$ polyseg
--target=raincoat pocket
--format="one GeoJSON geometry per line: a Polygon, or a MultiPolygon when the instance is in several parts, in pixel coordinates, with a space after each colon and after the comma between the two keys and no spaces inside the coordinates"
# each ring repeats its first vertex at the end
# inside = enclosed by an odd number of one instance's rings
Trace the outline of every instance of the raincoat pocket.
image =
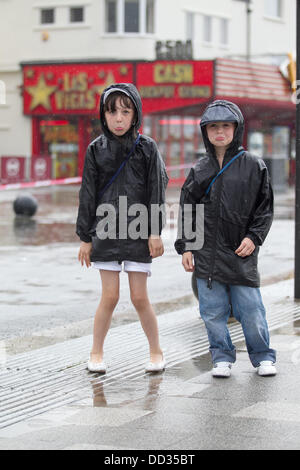
{"type": "Polygon", "coordinates": [[[229,247],[234,251],[240,246],[241,242],[247,233],[248,217],[241,216],[241,215],[235,212],[230,213],[225,209],[221,206],[220,215],[219,228],[222,239],[224,245],[229,247]]]}

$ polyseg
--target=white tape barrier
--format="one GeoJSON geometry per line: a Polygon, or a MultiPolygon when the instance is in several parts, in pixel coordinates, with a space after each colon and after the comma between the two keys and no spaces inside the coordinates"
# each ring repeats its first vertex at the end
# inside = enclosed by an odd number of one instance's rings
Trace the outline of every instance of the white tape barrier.
{"type": "Polygon", "coordinates": [[[47,180],[31,182],[8,184],[0,185],[0,191],[2,190],[21,189],[25,188],[44,187],[55,185],[75,184],[80,183],[81,183],[82,179],[81,177],[75,177],[71,178],[57,179],[51,180],[47,180]]]}
{"type": "MultiPolygon", "coordinates": [[[[27,188],[42,187],[52,186],[56,185],[77,184],[81,183],[82,179],[81,177],[71,177],[73,178],[68,178],[48,180],[29,182],[18,183],[10,184],[0,184],[0,190],[11,190],[27,188]]],[[[167,166],[166,169],[169,172],[176,170],[192,168],[194,166],[193,162],[188,164],[186,164],[171,166],[167,166]]]]}

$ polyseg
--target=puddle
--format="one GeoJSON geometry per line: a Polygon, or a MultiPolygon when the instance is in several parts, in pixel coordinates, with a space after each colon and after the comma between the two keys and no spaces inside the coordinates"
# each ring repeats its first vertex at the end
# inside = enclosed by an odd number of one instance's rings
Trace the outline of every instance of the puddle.
{"type": "Polygon", "coordinates": [[[75,232],[75,226],[77,215],[78,196],[79,186],[74,187],[42,188],[29,192],[34,196],[38,203],[38,208],[36,214],[32,217],[18,216],[14,213],[13,206],[13,202],[17,195],[11,195],[11,200],[2,200],[0,204],[0,238],[2,246],[12,246],[25,245],[32,246],[47,245],[53,243],[77,243],[79,240],[75,232]]]}

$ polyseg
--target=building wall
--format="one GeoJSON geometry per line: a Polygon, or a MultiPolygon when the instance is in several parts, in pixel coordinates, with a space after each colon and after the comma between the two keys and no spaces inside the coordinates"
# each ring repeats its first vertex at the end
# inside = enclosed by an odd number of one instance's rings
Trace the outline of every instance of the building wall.
{"type": "MultiPolygon", "coordinates": [[[[194,17],[194,59],[212,59],[218,56],[237,55],[246,55],[246,10],[244,1],[230,0],[161,0],[156,0],[155,34],[132,34],[105,33],[105,0],[0,0],[0,35],[1,45],[0,72],[3,67],[14,67],[22,61],[39,60],[80,59],[88,58],[116,60],[125,59],[155,59],[155,40],[186,40],[188,33],[186,26],[186,13],[192,13],[194,17]],[[87,10],[84,24],[70,24],[68,18],[70,6],[83,6],[87,10]],[[46,25],[39,25],[40,7],[56,7],[56,24],[46,25]],[[203,40],[204,16],[210,16],[212,20],[212,39],[209,44],[203,40]],[[228,46],[220,44],[220,19],[228,19],[228,46]],[[43,33],[48,33],[48,40],[43,40],[43,33]]],[[[282,0],[283,12],[283,19],[271,19],[264,14],[264,0],[252,0],[251,50],[254,56],[262,54],[284,54],[295,48],[295,28],[296,2],[292,0],[282,0]]]]}
{"type": "MultiPolygon", "coordinates": [[[[105,34],[105,0],[0,0],[0,81],[4,82],[7,90],[6,105],[0,104],[0,155],[18,155],[31,154],[31,125],[29,117],[24,117],[22,111],[22,98],[20,91],[22,80],[20,63],[26,61],[84,60],[89,59],[102,60],[155,60],[155,41],[178,40],[184,41],[189,38],[191,31],[186,28],[187,14],[193,17],[193,42],[195,59],[211,59],[224,56],[237,57],[246,57],[246,10],[244,2],[233,0],[162,0],[156,0],[155,34],[105,34]],[[55,25],[39,25],[40,7],[55,7],[57,15],[55,25]],[[85,6],[86,16],[84,24],[69,24],[68,19],[70,6],[85,6]],[[208,44],[203,38],[204,16],[211,16],[212,34],[211,40],[208,44]],[[228,20],[228,45],[220,45],[220,26],[222,19],[228,20]]],[[[254,60],[279,63],[285,54],[294,48],[296,32],[295,22],[296,12],[296,2],[292,0],[283,0],[283,19],[267,19],[264,14],[264,0],[253,0],[251,50],[254,60]]]]}
{"type": "Polygon", "coordinates": [[[21,94],[21,88],[22,81],[21,72],[10,72],[0,73],[0,78],[5,84],[6,91],[5,96],[5,104],[0,104],[0,156],[25,156],[29,157],[31,154],[31,120],[23,115],[23,102],[21,94]]]}

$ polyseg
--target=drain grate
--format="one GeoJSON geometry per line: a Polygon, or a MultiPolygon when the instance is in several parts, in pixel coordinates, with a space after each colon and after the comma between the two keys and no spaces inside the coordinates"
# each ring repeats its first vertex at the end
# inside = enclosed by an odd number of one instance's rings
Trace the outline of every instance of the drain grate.
{"type": "MultiPolygon", "coordinates": [[[[90,374],[86,369],[86,362],[89,355],[92,337],[86,336],[8,358],[4,368],[0,369],[0,428],[4,428],[33,416],[40,414],[78,400],[91,394],[91,384],[99,382],[99,374],[90,374]]],[[[207,353],[209,347],[205,328],[203,322],[199,318],[197,307],[184,309],[164,315],[158,316],[161,343],[165,352],[168,368],[186,361],[207,353]]],[[[139,321],[111,329],[106,340],[106,357],[111,359],[108,372],[105,376],[101,377],[101,383],[108,385],[124,378],[136,378],[144,375],[144,367],[148,354],[148,346],[139,321]]],[[[300,305],[291,301],[281,304],[267,305],[269,329],[273,330],[300,319],[300,305]]],[[[234,343],[243,340],[243,332],[239,323],[230,323],[229,330],[234,343]]]]}

